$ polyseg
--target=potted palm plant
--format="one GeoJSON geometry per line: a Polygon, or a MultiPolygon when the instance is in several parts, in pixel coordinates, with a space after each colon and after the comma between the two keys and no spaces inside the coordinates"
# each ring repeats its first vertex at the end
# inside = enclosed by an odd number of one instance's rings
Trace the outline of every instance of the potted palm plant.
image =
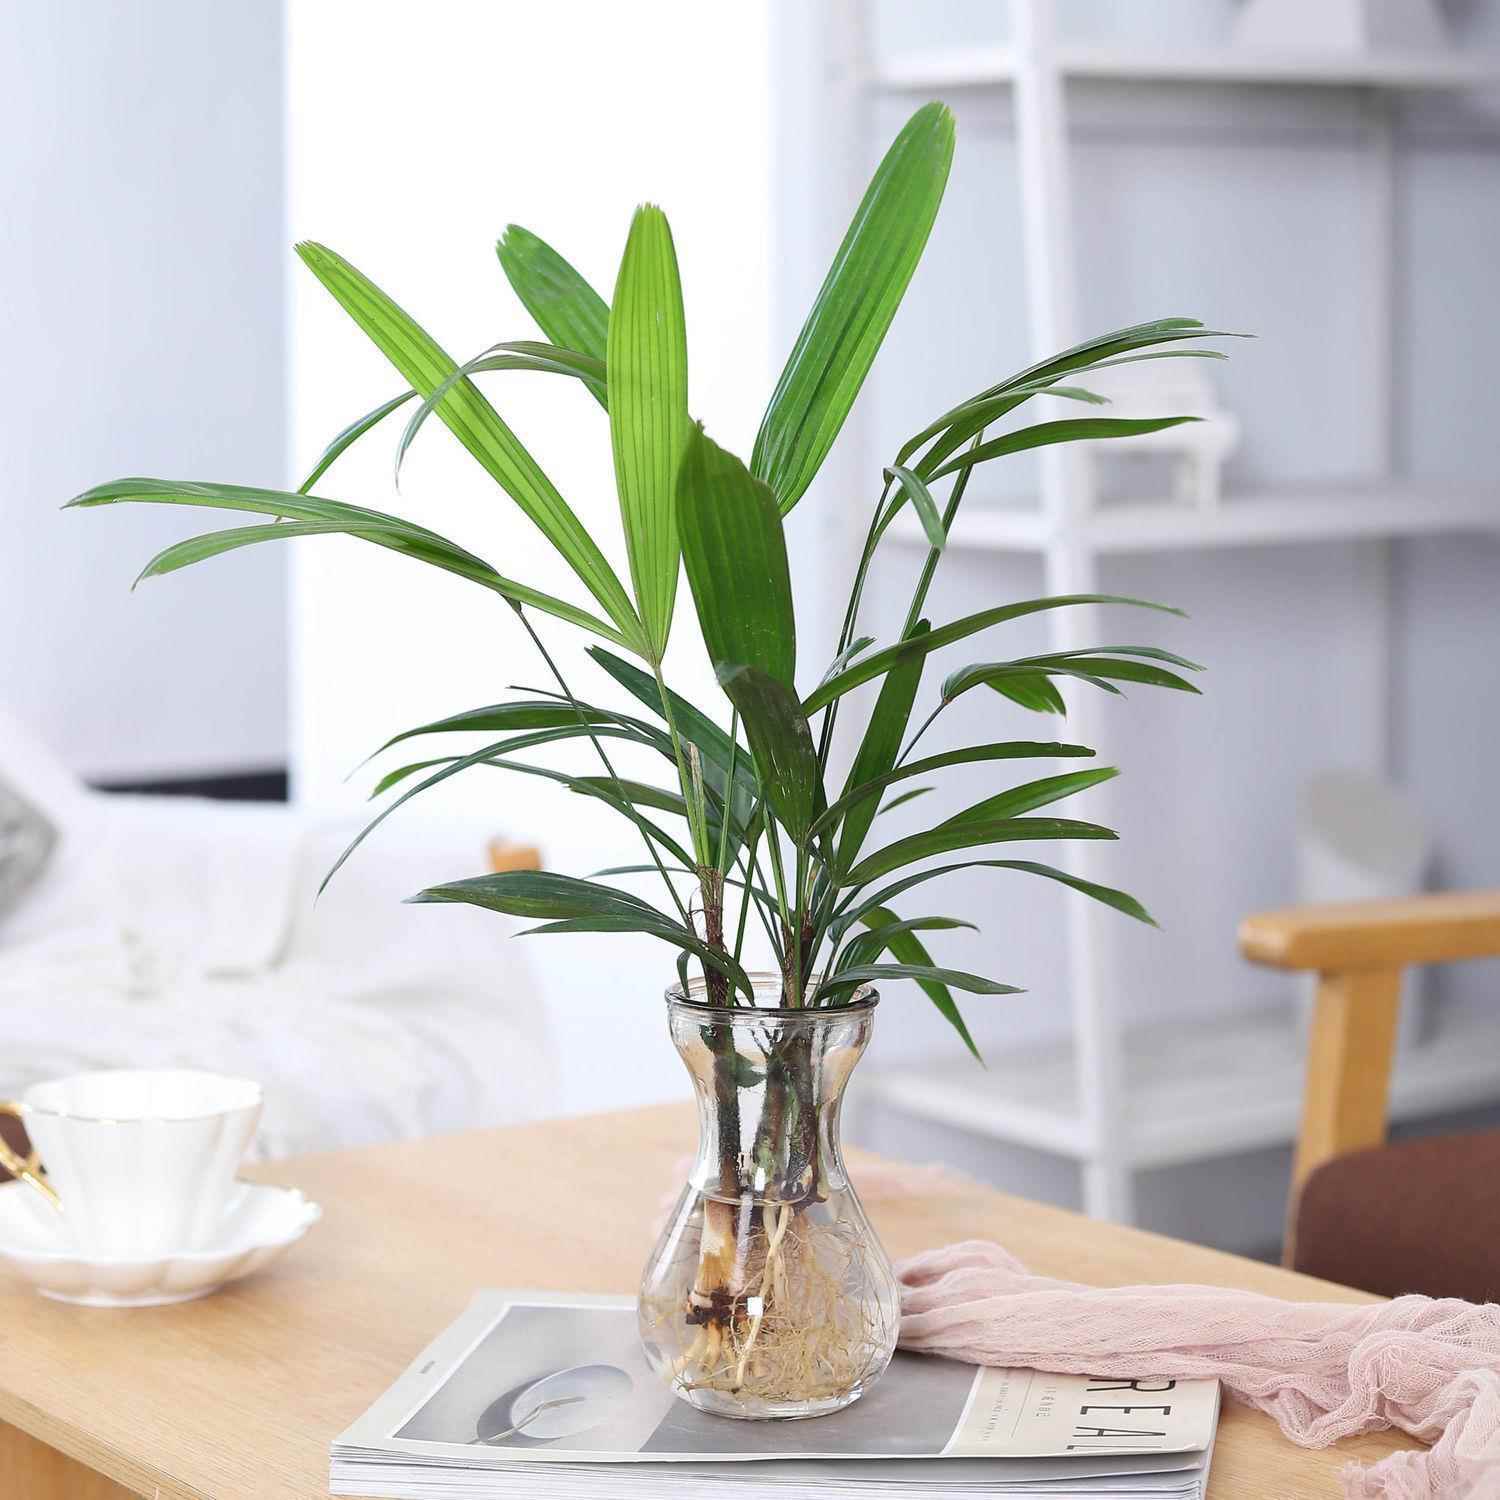
{"type": "Polygon", "coordinates": [[[303,262],[396,367],[407,387],[336,436],[297,492],[131,477],[91,488],[73,506],[142,502],[245,512],[267,519],[178,542],[151,560],[141,576],[158,576],[240,547],[334,532],[390,549],[486,588],[516,612],[549,675],[549,688],[406,730],[387,745],[466,730],[486,737],[477,749],[400,765],[375,790],[397,793],[339,862],[397,806],[476,765],[557,781],[635,826],[643,859],[587,878],[541,871],[494,874],[432,887],[412,900],[467,903],[536,921],[530,932],[648,933],[676,950],[678,978],[667,994],[671,1035],[689,1068],[700,1104],[700,1154],[642,1281],[641,1328],[649,1360],[685,1399],[706,1410],[742,1417],[812,1416],[852,1402],[887,1365],[896,1337],[896,1282],[844,1172],[836,1120],[843,1087],[868,1038],[878,985],[912,979],[978,1056],[953,993],[1008,994],[1014,987],[936,963],[922,934],[967,924],[906,899],[945,872],[976,865],[1052,879],[1138,920],[1151,920],[1134,898],[1033,859],[986,854],[998,845],[1115,837],[1094,823],[1037,813],[1115,774],[1095,767],[1029,774],[925,830],[885,842],[874,836],[877,813],[950,766],[984,763],[1009,784],[1011,763],[1084,761],[1090,748],[1054,740],[1001,741],[918,753],[927,730],[957,698],[982,687],[1034,711],[1061,713],[1066,685],[1117,692],[1120,681],[1191,691],[1188,661],[1151,645],[964,662],[943,677],[936,706],[913,727],[914,705],[932,654],[1026,615],[1084,604],[1163,607],[1099,594],[1010,601],[933,625],[927,598],[973,471],[1004,456],[1043,445],[1144,434],[1186,419],[1126,420],[1090,415],[1012,422],[1036,398],[1093,407],[1100,399],[1072,381],[1107,366],[1175,354],[1217,358],[1192,342],[1212,333],[1181,317],[1110,331],[1001,380],[943,412],[894,450],[875,499],[837,642],[814,661],[797,636],[783,519],[810,487],[861,387],[922,253],[944,191],[954,144],[953,117],[936,102],[913,115],[876,170],[768,403],[749,462],[721,448],[690,418],[686,321],[669,221],[651,205],[636,211],[609,303],[540,238],[513,225],[497,246],[503,272],[545,337],[496,343],[462,365],[352,264],[317,243],[297,247],[303,262]],[[417,522],[313,494],[341,453],[405,407],[397,461],[427,418],[436,416],[551,542],[582,586],[573,600],[540,592],[417,522]],[[581,382],[609,423],[629,585],[475,381],[500,371],[539,371],[581,382]],[[859,633],[862,593],[881,538],[910,505],[929,541],[900,634],[883,645],[859,633]],[[723,699],[695,705],[671,689],[662,670],[683,571],[723,699]],[[576,690],[542,637],[557,622],[594,638],[587,655],[629,713],[576,690]],[[836,722],[854,687],[879,684],[842,783],[830,781],[836,722]],[[564,770],[524,754],[551,745],[583,751],[593,764],[564,770]],[[665,784],[620,773],[625,754],[661,765],[665,784]],[[764,971],[747,967],[749,932],[770,958],[764,971]]]}

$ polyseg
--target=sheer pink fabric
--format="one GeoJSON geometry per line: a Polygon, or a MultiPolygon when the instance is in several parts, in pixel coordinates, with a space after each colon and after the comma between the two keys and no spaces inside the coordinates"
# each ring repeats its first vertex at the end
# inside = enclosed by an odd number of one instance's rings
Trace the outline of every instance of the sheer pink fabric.
{"type": "Polygon", "coordinates": [[[1320,1448],[1348,1435],[1394,1427],[1433,1445],[1429,1451],[1396,1454],[1366,1469],[1351,1463],[1343,1471],[1346,1500],[1500,1500],[1500,1305],[1409,1296],[1371,1305],[1285,1302],[1253,1293],[1203,1286],[1143,1286],[1097,1289],[1032,1274],[996,1244],[970,1241],[917,1255],[896,1267],[903,1286],[901,1347],[976,1363],[1103,1375],[1219,1377],[1228,1393],[1270,1414],[1290,1440],[1320,1448]]]}

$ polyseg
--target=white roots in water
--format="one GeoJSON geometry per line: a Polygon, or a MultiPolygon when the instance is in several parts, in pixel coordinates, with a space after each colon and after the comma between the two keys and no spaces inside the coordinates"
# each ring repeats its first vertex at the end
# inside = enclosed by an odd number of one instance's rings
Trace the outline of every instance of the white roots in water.
{"type": "Polygon", "coordinates": [[[685,1346],[673,1365],[678,1386],[685,1391],[712,1390],[764,1402],[823,1401],[853,1392],[882,1359],[886,1330],[880,1327],[880,1301],[865,1288],[866,1250],[861,1233],[840,1222],[815,1223],[807,1213],[783,1204],[765,1206],[761,1230],[752,1238],[729,1291],[722,1293],[704,1322],[702,1286],[671,1310],[657,1307],[659,1327],[672,1317],[685,1322],[680,1335],[685,1346]]]}

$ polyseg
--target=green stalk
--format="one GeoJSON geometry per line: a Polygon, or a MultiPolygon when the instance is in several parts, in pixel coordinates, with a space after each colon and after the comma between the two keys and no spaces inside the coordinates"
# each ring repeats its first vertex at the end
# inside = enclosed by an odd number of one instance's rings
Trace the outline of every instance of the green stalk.
{"type": "Polygon", "coordinates": [[[803,931],[806,906],[805,886],[807,879],[807,851],[799,845],[796,849],[795,891],[797,898],[794,914],[795,925],[793,939],[795,978],[795,992],[798,1005],[805,1003],[806,997],[803,969],[804,963],[803,931]]]}
{"type": "MultiPolygon", "coordinates": [[[[752,893],[749,888],[752,882],[764,889],[765,878],[760,868],[756,850],[761,834],[757,832],[747,850],[747,857],[743,856],[737,861],[744,877],[745,890],[744,897],[746,903],[753,901],[757,915],[779,964],[783,956],[783,945],[766,913],[766,908],[760,897],[752,893]]],[[[740,930],[742,940],[745,923],[746,908],[742,906],[740,930]]]]}
{"type": "MultiPolygon", "coordinates": [[[[784,999],[792,1000],[785,993],[786,983],[794,980],[795,959],[793,953],[798,936],[791,922],[791,909],[787,900],[785,878],[778,830],[772,817],[766,814],[767,838],[785,943],[782,953],[784,999]]],[[[801,993],[794,989],[794,995],[801,993]]]]}
{"type": "Polygon", "coordinates": [[[941,701],[912,736],[905,747],[897,758],[896,765],[899,766],[905,762],[920,739],[946,706],[946,701],[941,701]]]}
{"type": "Polygon", "coordinates": [[[721,873],[727,874],[729,867],[729,833],[733,807],[738,745],[738,709],[732,714],[731,733],[731,752],[725,786],[725,795],[721,812],[721,835],[719,855],[716,866],[721,873]]]}
{"type": "MultiPolygon", "coordinates": [[[[852,641],[866,576],[880,535],[879,523],[889,495],[892,481],[887,481],[872,515],[851,591],[835,654],[843,652],[852,641]]],[[[820,775],[825,771],[832,741],[840,700],[836,699],[825,710],[820,730],[817,760],[820,775]]]]}
{"type": "MultiPolygon", "coordinates": [[[[900,639],[905,639],[919,619],[941,554],[939,549],[931,548],[925,561],[900,639]]],[[[974,471],[974,465],[961,470],[950,493],[950,498],[943,517],[944,536],[950,535],[953,521],[960,505],[970,476],[974,471]]],[[[983,441],[986,429],[981,428],[975,435],[970,445],[971,452],[983,441]]]]}
{"type": "Polygon", "coordinates": [[[679,776],[679,783],[689,810],[689,821],[695,855],[699,864],[705,866],[709,865],[707,832],[701,817],[701,810],[695,807],[692,790],[692,782],[685,755],[672,711],[670,698],[658,663],[652,662],[653,671],[662,703],[663,716],[667,724],[679,776]]]}
{"type": "Polygon", "coordinates": [[[742,891],[742,900],[735,941],[734,956],[736,962],[741,964],[743,945],[749,911],[753,901],[769,939],[771,931],[757,900],[749,889],[750,871],[745,869],[746,884],[742,891]]]}

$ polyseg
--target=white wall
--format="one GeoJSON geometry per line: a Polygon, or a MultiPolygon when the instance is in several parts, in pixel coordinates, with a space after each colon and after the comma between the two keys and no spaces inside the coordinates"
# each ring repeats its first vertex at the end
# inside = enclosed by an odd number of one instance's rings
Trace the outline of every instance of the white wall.
{"type": "Polygon", "coordinates": [[[0,258],[5,356],[0,362],[0,446],[6,479],[0,501],[0,702],[32,723],[86,776],[126,778],[278,765],[285,755],[284,556],[244,554],[128,592],[140,567],[167,542],[206,526],[165,508],[59,514],[61,502],[90,485],[125,473],[280,483],[284,456],[281,10],[265,0],[55,0],[45,5],[6,5],[0,60],[0,258]]]}
{"type": "MultiPolygon", "coordinates": [[[[407,4],[341,1],[289,8],[290,217],[294,236],[318,238],[350,257],[462,359],[499,339],[538,336],[497,265],[494,241],[512,220],[541,233],[609,296],[634,205],[652,199],[668,211],[682,268],[689,337],[692,409],[716,438],[747,454],[771,380],[768,331],[769,82],[764,9],[704,6],[681,0],[638,7],[582,0],[531,7],[450,0],[424,5],[417,25],[407,4]]],[[[315,806],[351,806],[370,785],[368,773],[344,782],[348,770],[393,731],[461,709],[514,696],[510,684],[553,685],[508,608],[486,592],[349,541],[302,543],[293,569],[294,771],[297,796],[315,806]]],[[[680,1092],[683,1073],[667,1045],[657,996],[674,973],[670,951],[645,939],[539,938],[533,958],[560,982],[553,1013],[569,1052],[570,1103],[598,1108],[680,1092]]],[[[434,420],[413,445],[397,496],[390,480],[398,426],[369,437],[319,483],[321,494],[406,513],[468,545],[510,575],[576,598],[582,593],[529,523],[434,420]]],[[[469,816],[478,837],[496,831],[541,842],[549,867],[577,874],[643,857],[630,827],[548,784],[476,769],[396,816],[469,816]]],[[[490,396],[621,570],[625,573],[605,416],[581,388],[550,376],[485,376],[490,396]]],[[[309,275],[295,279],[292,337],[296,456],[305,467],[334,432],[401,386],[390,367],[309,275]]],[[[671,680],[696,699],[715,693],[692,628],[690,597],[683,586],[671,680]]],[[[607,680],[582,657],[583,636],[535,617],[576,691],[606,696],[607,680]]]]}

